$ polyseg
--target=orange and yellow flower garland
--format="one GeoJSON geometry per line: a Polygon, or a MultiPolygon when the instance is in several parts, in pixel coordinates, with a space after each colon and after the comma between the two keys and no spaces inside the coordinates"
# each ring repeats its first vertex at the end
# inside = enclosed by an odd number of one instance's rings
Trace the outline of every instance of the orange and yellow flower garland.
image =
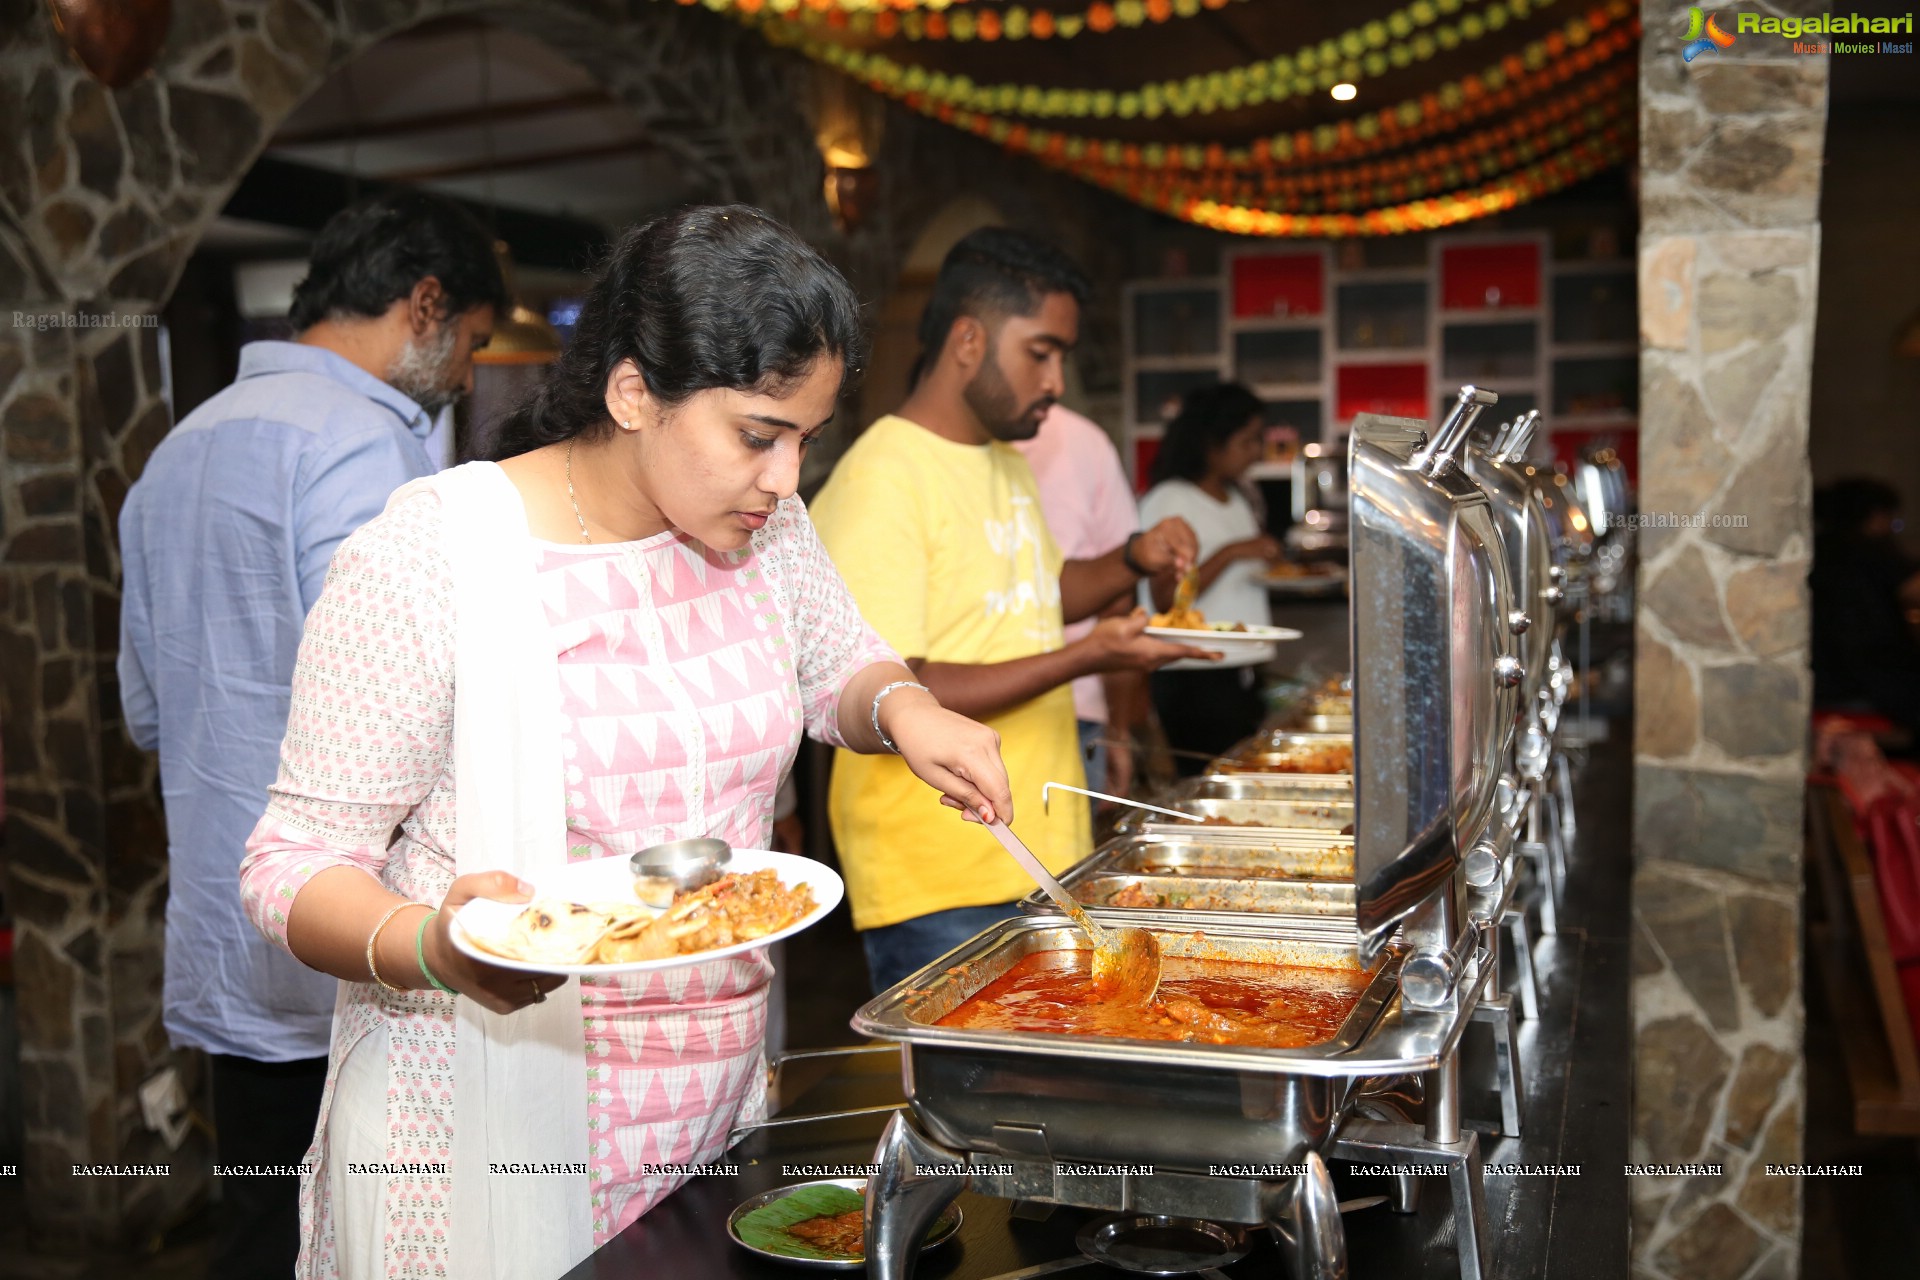
{"type": "Polygon", "coordinates": [[[1135,202],[1192,223],[1235,234],[1269,237],[1338,238],[1433,230],[1498,213],[1552,193],[1621,162],[1632,147],[1633,132],[1622,129],[1580,143],[1523,170],[1475,188],[1357,213],[1288,214],[1188,197],[1175,192],[1117,192],[1135,202]]]}
{"type": "MultiPolygon", "coordinates": [[[[1121,90],[1075,90],[1009,83],[975,84],[970,77],[945,75],[785,23],[770,15],[740,18],[766,31],[770,40],[788,45],[855,78],[889,82],[961,108],[1041,119],[1076,118],[1156,119],[1165,113],[1180,117],[1233,110],[1317,94],[1342,81],[1356,82],[1404,68],[1498,33],[1508,25],[1555,5],[1559,0],[1416,0],[1406,9],[1287,54],[1257,60],[1244,65],[1121,90]],[[1484,5],[1447,24],[1438,20],[1469,5],[1484,5]]],[[[972,14],[955,14],[953,23],[973,20],[972,14]]]]}
{"type": "MultiPolygon", "coordinates": [[[[886,39],[980,41],[1073,38],[1087,32],[1098,34],[1163,24],[1176,18],[1190,18],[1246,0],[1097,0],[1082,12],[1031,8],[1017,4],[1001,8],[958,9],[966,0],[676,0],[680,4],[751,17],[766,15],[790,22],[886,39]]],[[[1429,8],[1440,7],[1446,12],[1475,0],[1415,0],[1429,8]]]]}
{"type": "MultiPolygon", "coordinates": [[[[1590,9],[1480,71],[1383,109],[1308,130],[1273,135],[1247,145],[1132,143],[1030,127],[1005,115],[1112,115],[1061,91],[1002,85],[978,88],[966,80],[890,63],[806,36],[799,22],[772,22],[774,8],[837,17],[883,18],[901,9],[918,16],[918,0],[679,0],[742,13],[767,9],[754,24],[769,40],[844,71],[915,110],[1035,159],[1137,203],[1203,226],[1250,236],[1322,237],[1392,234],[1452,225],[1546,195],[1621,160],[1631,142],[1634,63],[1619,56],[1636,46],[1640,22],[1630,0],[1599,0],[1590,9]],[[1416,151],[1407,146],[1498,112],[1508,112],[1572,79],[1575,88],[1490,127],[1416,151]],[[1360,164],[1340,163],[1393,150],[1403,153],[1360,164]],[[998,111],[959,106],[959,102],[990,102],[998,111]]],[[[1176,114],[1226,109],[1225,102],[1197,91],[1174,105],[1176,114]]],[[[1555,0],[1488,0],[1487,13],[1531,13],[1555,0]]],[[[1453,13],[1476,0],[1415,0],[1405,13],[1453,13]]],[[[1202,0],[1165,0],[1165,13],[1183,15],[1202,0]]]]}
{"type": "MultiPolygon", "coordinates": [[[[1466,139],[1377,163],[1297,175],[1269,174],[1253,180],[1226,173],[1166,174],[1163,180],[1179,183],[1196,197],[1290,212],[1313,212],[1325,203],[1351,209],[1365,195],[1373,203],[1382,205],[1421,197],[1525,165],[1570,144],[1576,138],[1600,131],[1634,111],[1636,95],[1616,92],[1611,97],[1560,103],[1544,122],[1510,121],[1466,139]]],[[[1075,176],[1109,188],[1136,176],[1152,180],[1152,173],[1097,164],[1065,162],[1054,166],[1075,176]]]]}
{"type": "MultiPolygon", "coordinates": [[[[1110,164],[1138,164],[1202,169],[1219,167],[1260,168],[1387,149],[1498,109],[1509,109],[1521,99],[1617,56],[1635,44],[1639,25],[1628,0],[1610,0],[1477,72],[1376,112],[1308,130],[1273,135],[1248,146],[1137,144],[1037,128],[991,113],[959,108],[887,78],[861,82],[925,115],[1040,157],[1061,152],[1075,159],[1094,150],[1110,164]]],[[[784,42],[768,33],[776,45],[784,42]]]]}

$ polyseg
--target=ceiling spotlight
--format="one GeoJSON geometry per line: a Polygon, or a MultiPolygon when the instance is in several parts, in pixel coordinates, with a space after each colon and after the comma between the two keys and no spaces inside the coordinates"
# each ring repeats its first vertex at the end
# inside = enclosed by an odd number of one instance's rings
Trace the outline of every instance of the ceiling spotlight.
{"type": "Polygon", "coordinates": [[[1353,100],[1357,95],[1357,87],[1350,83],[1340,83],[1332,86],[1330,92],[1334,100],[1343,102],[1353,100]]]}

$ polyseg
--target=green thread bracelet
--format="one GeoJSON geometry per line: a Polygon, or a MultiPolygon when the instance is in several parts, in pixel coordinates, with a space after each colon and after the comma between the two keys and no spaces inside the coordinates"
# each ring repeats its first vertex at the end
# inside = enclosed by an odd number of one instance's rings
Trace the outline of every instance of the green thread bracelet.
{"type": "Polygon", "coordinates": [[[424,935],[431,921],[441,913],[437,910],[433,910],[423,918],[416,935],[416,959],[422,975],[428,980],[432,987],[446,994],[457,994],[437,978],[428,967],[424,952],[424,935]]]}

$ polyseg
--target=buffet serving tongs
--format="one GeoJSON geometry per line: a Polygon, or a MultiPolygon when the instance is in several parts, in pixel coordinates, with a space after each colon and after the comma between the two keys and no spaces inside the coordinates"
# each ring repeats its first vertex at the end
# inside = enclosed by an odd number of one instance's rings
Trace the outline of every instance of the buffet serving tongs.
{"type": "Polygon", "coordinates": [[[1057,905],[1078,923],[1092,941],[1091,978],[1098,993],[1121,1003],[1143,1006],[1151,1002],[1159,984],[1163,960],[1156,937],[1144,929],[1133,927],[1107,929],[1095,923],[1073,897],[1004,823],[998,819],[984,825],[1057,905]]]}
{"type": "Polygon", "coordinates": [[[1206,820],[1202,816],[1163,807],[1124,797],[1057,782],[1047,782],[1042,789],[1043,812],[1047,810],[1051,790],[1058,789],[1087,797],[1164,815],[1192,822],[1202,823],[1206,820]]]}

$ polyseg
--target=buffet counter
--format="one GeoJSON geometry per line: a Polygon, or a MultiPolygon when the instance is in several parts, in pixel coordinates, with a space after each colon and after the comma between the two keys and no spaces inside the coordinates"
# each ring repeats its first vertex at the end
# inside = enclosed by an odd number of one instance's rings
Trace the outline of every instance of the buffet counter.
{"type": "MultiPolygon", "coordinates": [[[[1468,1089],[1464,1114],[1482,1132],[1487,1215],[1498,1276],[1613,1279],[1628,1272],[1626,1183],[1629,1065],[1626,830],[1627,768],[1616,747],[1596,753],[1581,781],[1583,820],[1557,935],[1540,946],[1543,1017],[1524,1026],[1534,1066],[1528,1081],[1528,1121],[1523,1139],[1496,1138],[1497,1098],[1468,1089]]],[[[664,1278],[795,1280],[802,1270],[756,1257],[728,1240],[726,1222],[734,1207],[756,1193],[872,1162],[887,1112],[765,1129],[749,1134],[728,1156],[738,1174],[695,1179],[564,1277],[568,1280],[658,1280],[664,1278]]],[[[964,1193],[958,1201],[965,1217],[955,1240],[922,1255],[919,1280],[1004,1280],[1046,1274],[1105,1276],[1123,1274],[1079,1260],[1075,1233],[1100,1214],[1060,1207],[1036,1221],[1006,1200],[964,1193]]],[[[1350,1212],[1345,1220],[1354,1280],[1453,1277],[1458,1271],[1445,1178],[1425,1178],[1418,1213],[1403,1215],[1380,1203],[1350,1212]]],[[[782,1068],[783,1118],[901,1102],[898,1055],[891,1049],[851,1056],[798,1059],[782,1068]]],[[[1246,1280],[1282,1274],[1278,1251],[1252,1231],[1249,1256],[1212,1274],[1246,1280]]],[[[1335,1160],[1332,1173],[1342,1201],[1385,1195],[1388,1179],[1358,1175],[1351,1163],[1335,1160]]],[[[1482,1037],[1469,1036],[1461,1064],[1467,1082],[1492,1080],[1489,1048],[1482,1037]]]]}

